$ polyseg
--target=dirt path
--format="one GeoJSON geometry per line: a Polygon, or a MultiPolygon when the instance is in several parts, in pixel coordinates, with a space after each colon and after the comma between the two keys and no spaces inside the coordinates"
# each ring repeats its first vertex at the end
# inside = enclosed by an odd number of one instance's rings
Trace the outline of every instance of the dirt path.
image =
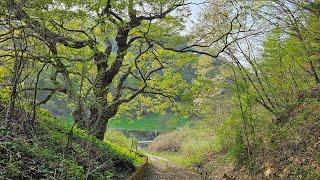
{"type": "Polygon", "coordinates": [[[148,154],[149,160],[148,173],[147,177],[143,178],[146,180],[202,180],[203,178],[199,175],[195,173],[182,168],[168,161],[167,159],[160,157],[148,154]]]}

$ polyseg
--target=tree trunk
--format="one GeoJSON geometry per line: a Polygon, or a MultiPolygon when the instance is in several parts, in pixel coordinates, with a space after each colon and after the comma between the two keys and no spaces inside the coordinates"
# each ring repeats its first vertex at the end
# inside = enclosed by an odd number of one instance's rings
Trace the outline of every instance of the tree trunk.
{"type": "Polygon", "coordinates": [[[85,109],[80,107],[75,110],[72,114],[74,118],[76,123],[79,127],[87,130],[90,134],[94,136],[98,139],[103,141],[105,132],[106,132],[107,124],[110,118],[112,118],[117,113],[117,109],[113,109],[105,107],[98,105],[94,105],[96,106],[93,106],[89,109],[90,113],[90,117],[86,117],[87,114],[85,109]]]}
{"type": "Polygon", "coordinates": [[[76,110],[72,112],[72,115],[76,124],[81,128],[86,129],[86,126],[88,119],[86,116],[85,109],[84,110],[83,106],[79,106],[76,110]]]}
{"type": "Polygon", "coordinates": [[[95,107],[90,109],[91,114],[88,122],[89,122],[88,126],[90,130],[90,134],[94,136],[98,139],[103,141],[105,132],[106,132],[107,124],[110,118],[111,118],[116,114],[117,110],[118,109],[109,109],[104,107],[98,108],[95,107]]]}
{"type": "Polygon", "coordinates": [[[127,41],[129,30],[128,28],[123,29],[119,28],[116,39],[118,47],[118,50],[115,62],[114,62],[109,69],[108,66],[107,61],[111,53],[112,47],[111,43],[109,41],[106,48],[105,53],[99,53],[95,54],[94,60],[97,69],[94,87],[93,88],[95,99],[94,103],[90,108],[90,117],[84,119],[82,114],[83,110],[79,108],[77,112],[77,109],[73,114],[78,125],[88,130],[90,134],[103,141],[109,119],[116,115],[119,105],[109,106],[107,98],[109,90],[109,86],[112,82],[114,78],[118,73],[122,64],[127,48],[127,41]]]}

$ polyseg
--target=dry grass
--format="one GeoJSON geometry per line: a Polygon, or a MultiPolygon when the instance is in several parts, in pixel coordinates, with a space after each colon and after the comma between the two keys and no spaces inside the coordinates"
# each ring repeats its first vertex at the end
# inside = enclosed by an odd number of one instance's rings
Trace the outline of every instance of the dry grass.
{"type": "Polygon", "coordinates": [[[175,131],[170,133],[161,135],[156,138],[153,143],[150,144],[148,148],[148,151],[155,152],[162,152],[166,151],[175,152],[180,150],[182,142],[186,134],[179,131],[175,131]]]}

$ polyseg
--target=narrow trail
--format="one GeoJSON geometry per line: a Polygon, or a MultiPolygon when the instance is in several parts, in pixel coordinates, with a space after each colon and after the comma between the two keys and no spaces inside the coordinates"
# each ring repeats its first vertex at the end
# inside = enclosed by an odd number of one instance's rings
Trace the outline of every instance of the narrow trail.
{"type": "Polygon", "coordinates": [[[183,168],[176,165],[164,158],[148,154],[149,159],[149,163],[147,171],[147,176],[143,179],[148,180],[202,180],[203,178],[198,174],[187,170],[183,168]]]}

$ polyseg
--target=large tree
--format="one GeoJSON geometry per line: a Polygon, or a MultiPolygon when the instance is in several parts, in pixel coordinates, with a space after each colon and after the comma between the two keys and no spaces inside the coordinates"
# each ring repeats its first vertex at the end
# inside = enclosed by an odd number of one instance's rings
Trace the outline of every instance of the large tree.
{"type": "MultiPolygon", "coordinates": [[[[46,103],[57,93],[67,94],[68,99],[74,106],[73,115],[77,125],[86,129],[93,135],[100,139],[103,139],[108,120],[116,114],[121,104],[129,102],[141,94],[177,99],[177,95],[182,93],[178,90],[179,84],[183,82],[175,66],[182,66],[191,59],[189,55],[181,52],[187,52],[205,54],[215,58],[228,46],[235,41],[229,37],[239,34],[242,30],[238,20],[240,11],[226,12],[222,25],[223,29],[216,33],[216,26],[209,27],[208,31],[201,31],[195,36],[184,36],[180,34],[184,27],[184,22],[189,15],[188,6],[194,3],[183,0],[160,1],[156,0],[125,0],[121,1],[109,0],[88,1],[82,0],[74,2],[69,0],[45,1],[21,1],[9,0],[0,3],[5,13],[1,14],[2,30],[1,28],[2,59],[7,62],[15,62],[12,69],[14,75],[10,85],[11,97],[16,97],[18,84],[29,93],[25,93],[28,98],[32,97],[33,110],[35,113],[35,107],[46,103]],[[220,44],[212,53],[202,49],[211,47],[216,44],[220,44]],[[46,92],[46,97],[40,99],[36,96],[38,91],[46,92]],[[215,35],[212,39],[204,41],[209,35],[215,35]],[[47,82],[39,85],[40,80],[47,82]]],[[[14,109],[15,98],[11,98],[8,114],[14,109]]]]}

